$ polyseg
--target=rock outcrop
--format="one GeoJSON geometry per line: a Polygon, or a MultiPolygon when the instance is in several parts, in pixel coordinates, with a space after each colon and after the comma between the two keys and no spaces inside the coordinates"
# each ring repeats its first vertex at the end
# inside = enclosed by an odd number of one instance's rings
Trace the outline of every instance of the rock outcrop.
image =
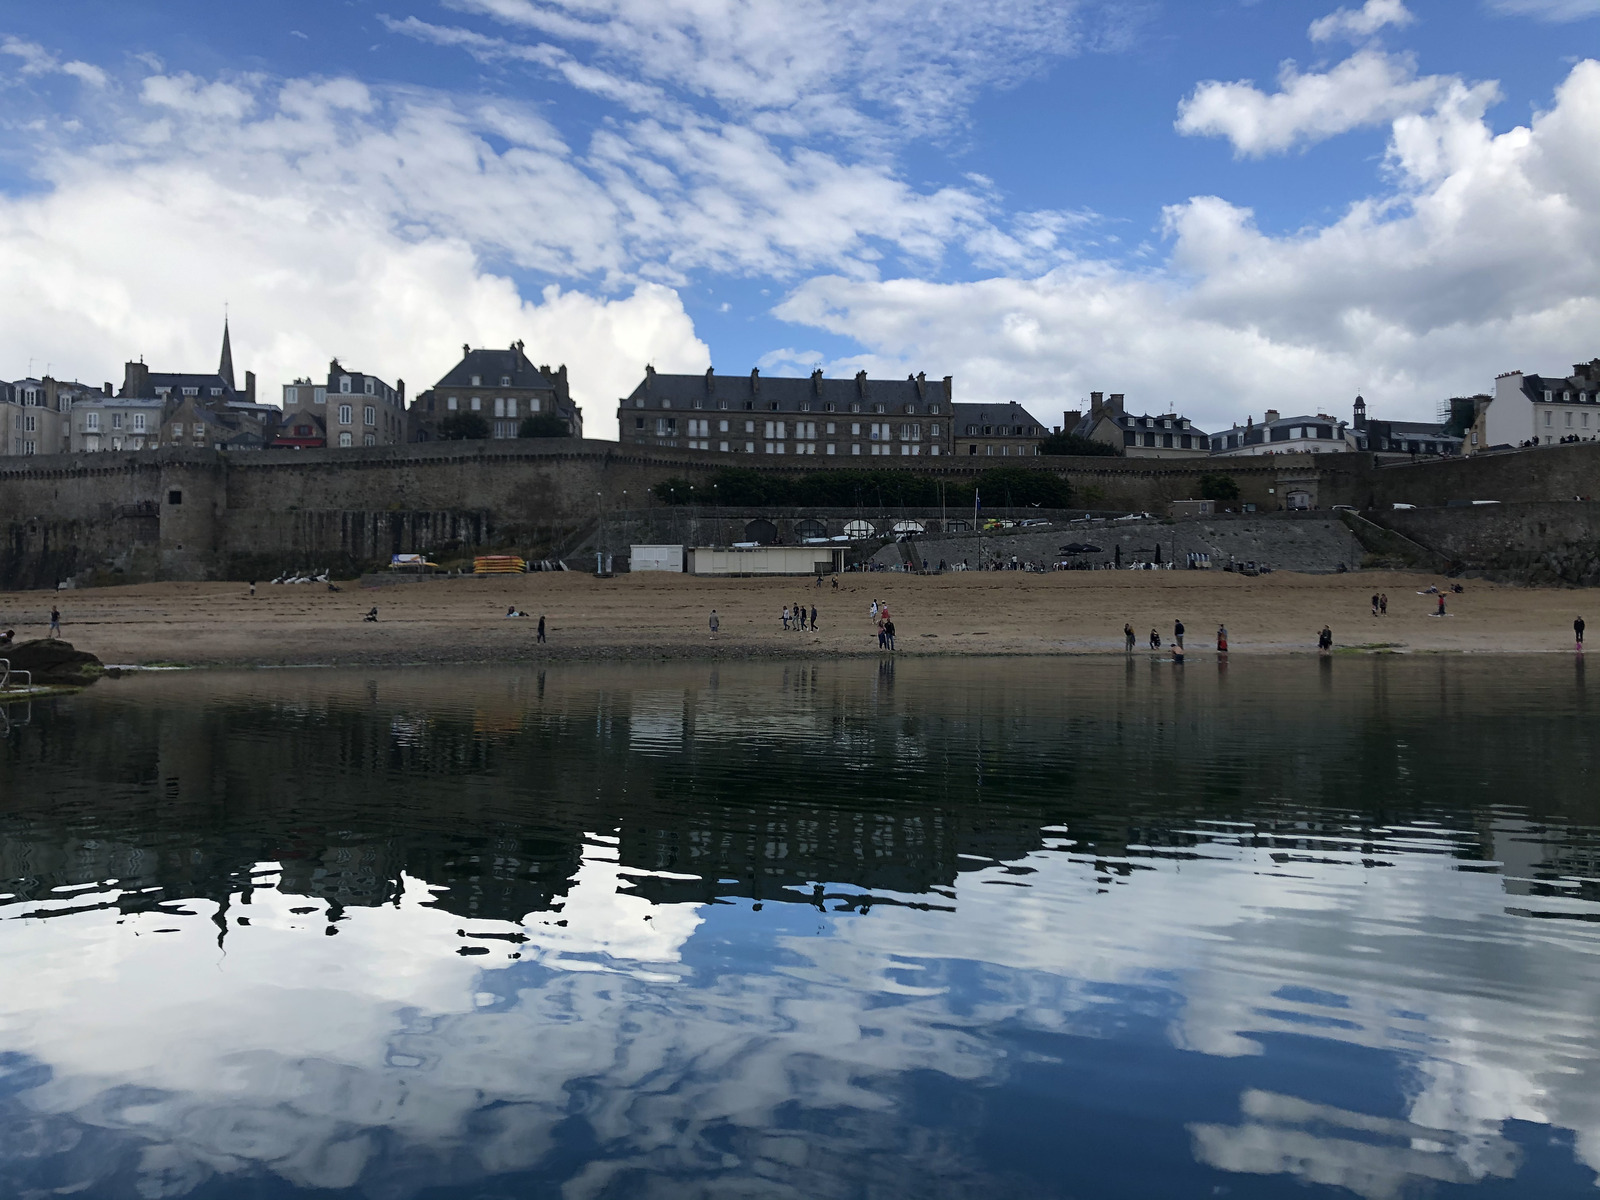
{"type": "Polygon", "coordinates": [[[70,643],[57,639],[40,639],[0,648],[0,659],[9,660],[12,670],[31,672],[33,685],[82,687],[92,683],[104,674],[105,668],[97,656],[75,649],[70,643]]]}

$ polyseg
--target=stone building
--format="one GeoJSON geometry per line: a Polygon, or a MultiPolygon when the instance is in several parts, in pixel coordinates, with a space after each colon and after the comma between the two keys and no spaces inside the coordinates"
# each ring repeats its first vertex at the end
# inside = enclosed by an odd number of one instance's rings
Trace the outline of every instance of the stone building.
{"type": "Polygon", "coordinates": [[[162,427],[168,400],[156,397],[123,397],[114,395],[109,383],[100,391],[75,394],[65,415],[70,428],[70,451],[86,453],[111,451],[156,449],[162,442],[162,427]]]}
{"type": "MultiPolygon", "coordinates": [[[[257,403],[255,374],[247,371],[243,390],[236,386],[229,325],[225,322],[218,368],[215,372],[153,372],[143,361],[126,363],[123,384],[115,396],[118,401],[155,401],[161,404],[159,444],[163,445],[238,450],[263,448],[273,437],[279,412],[276,406],[257,403]]],[[[73,412],[73,439],[83,438],[88,450],[90,409],[81,413],[73,412]]],[[[99,448],[108,449],[103,432],[99,448]]]]}
{"type": "Polygon", "coordinates": [[[1034,457],[1040,454],[1040,442],[1051,433],[1034,416],[1016,402],[1000,402],[989,404],[962,403],[953,405],[953,453],[964,456],[1003,457],[1034,457]]]}
{"type": "Polygon", "coordinates": [[[1550,377],[1516,371],[1499,375],[1493,396],[1480,403],[1475,419],[1467,434],[1465,452],[1469,454],[1496,447],[1558,444],[1565,441],[1588,441],[1600,436],[1600,358],[1576,365],[1568,377],[1550,377]]]}
{"type": "Polygon", "coordinates": [[[1113,447],[1128,457],[1159,458],[1191,458],[1207,456],[1211,449],[1210,436],[1192,425],[1190,420],[1174,412],[1156,415],[1131,415],[1125,411],[1125,394],[1113,393],[1107,398],[1103,392],[1092,392],[1088,412],[1064,412],[1063,431],[1113,447]]]}
{"type": "Polygon", "coordinates": [[[571,400],[566,367],[535,366],[525,355],[525,344],[520,340],[505,350],[475,349],[463,344],[463,359],[430,389],[418,395],[408,411],[410,441],[438,441],[439,422],[458,412],[476,412],[487,422],[491,439],[517,438],[523,419],[552,415],[564,424],[569,437],[583,437],[583,411],[571,400]]]}
{"type": "Polygon", "coordinates": [[[746,375],[718,375],[711,369],[701,375],[662,374],[647,366],[645,378],[617,408],[619,440],[625,444],[685,448],[718,453],[859,458],[937,456],[951,453],[952,424],[951,377],[930,381],[923,373],[900,380],[870,380],[864,370],[851,379],[827,379],[819,369],[807,377],[763,377],[757,369],[746,375]]]}
{"type": "Polygon", "coordinates": [[[406,440],[405,384],[399,379],[393,387],[377,376],[345,368],[337,358],[330,361],[324,385],[313,384],[307,377],[282,386],[282,419],[272,443],[274,447],[303,447],[310,444],[345,447],[399,444],[406,440]],[[293,428],[314,429],[315,433],[294,434],[293,428]]]}
{"type": "Polygon", "coordinates": [[[0,383],[0,454],[14,455],[57,454],[69,450],[68,428],[63,406],[81,385],[63,385],[48,376],[0,383]]]}
{"type": "MultiPolygon", "coordinates": [[[[1368,416],[1366,402],[1359,394],[1354,403],[1351,436],[1355,449],[1374,453],[1388,459],[1421,455],[1456,455],[1462,452],[1463,436],[1450,432],[1447,420],[1431,422],[1403,422],[1374,420],[1368,416]]],[[[1459,404],[1472,404],[1472,400],[1452,400],[1452,410],[1459,404]]]]}

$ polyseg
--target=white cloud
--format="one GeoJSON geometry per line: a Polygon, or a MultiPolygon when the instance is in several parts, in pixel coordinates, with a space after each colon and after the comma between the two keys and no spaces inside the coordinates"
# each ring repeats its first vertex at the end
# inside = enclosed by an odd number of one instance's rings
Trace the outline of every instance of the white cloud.
{"type": "Polygon", "coordinates": [[[1402,0],[1369,0],[1359,9],[1341,8],[1335,12],[1313,22],[1309,29],[1311,40],[1319,42],[1342,38],[1359,41],[1369,38],[1387,26],[1405,27],[1415,22],[1415,17],[1405,6],[1402,0]]]}
{"type": "Polygon", "coordinates": [[[1600,0],[1488,0],[1488,6],[1495,11],[1511,15],[1524,15],[1554,22],[1572,21],[1600,15],[1600,0]]]}
{"type": "Polygon", "coordinates": [[[43,76],[61,74],[73,77],[94,87],[104,87],[109,82],[106,74],[98,67],[76,60],[64,62],[38,44],[24,41],[9,35],[0,44],[0,53],[19,60],[18,74],[23,77],[43,76]]]}
{"type": "Polygon", "coordinates": [[[1249,82],[1204,82],[1181,103],[1175,128],[1186,136],[1218,136],[1227,138],[1241,157],[1257,157],[1324,140],[1354,129],[1388,123],[1401,115],[1429,108],[1456,81],[1442,76],[1417,77],[1414,58],[1365,48],[1325,73],[1301,74],[1292,61],[1282,65],[1277,93],[1265,93],[1249,82]]]}
{"type": "Polygon", "coordinates": [[[1263,233],[1249,211],[1215,197],[1197,197],[1167,212],[1173,254],[1166,267],[1138,273],[1091,261],[1068,264],[1038,278],[947,283],[816,278],[795,289],[776,311],[790,321],[854,338],[869,352],[849,361],[889,373],[909,369],[956,375],[957,398],[1025,400],[1051,425],[1091,389],[1126,391],[1132,404],[1158,412],[1176,408],[1213,427],[1268,407],[1345,412],[1358,390],[1382,410],[1421,418],[1444,396],[1487,390],[1497,369],[1556,369],[1596,352],[1594,329],[1600,328],[1600,192],[1600,61],[1574,67],[1547,113],[1497,136],[1483,120],[1492,89],[1454,84],[1431,111],[1396,121],[1388,159],[1396,190],[1355,205],[1331,225],[1280,237],[1263,233]]]}
{"type": "Polygon", "coordinates": [[[830,133],[858,136],[874,127],[915,134],[939,131],[959,122],[971,101],[985,89],[1009,86],[1033,76],[1055,59],[1079,51],[1086,37],[1083,5],[1074,0],[1013,0],[997,5],[972,4],[964,0],[858,0],[847,4],[802,0],[781,4],[733,0],[450,0],[451,7],[572,46],[587,46],[609,70],[713,102],[765,132],[797,136],[830,133]]]}

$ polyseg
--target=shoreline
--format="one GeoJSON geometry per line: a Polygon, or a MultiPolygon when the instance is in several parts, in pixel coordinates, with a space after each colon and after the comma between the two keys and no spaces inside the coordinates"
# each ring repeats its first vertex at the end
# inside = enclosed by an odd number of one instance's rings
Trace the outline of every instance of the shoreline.
{"type": "Polygon", "coordinates": [[[1407,572],[1301,575],[1284,572],[1253,578],[1217,572],[973,572],[931,576],[871,572],[841,576],[838,591],[807,578],[709,578],[643,573],[602,580],[572,572],[450,580],[415,588],[320,590],[308,585],[259,585],[254,600],[240,583],[167,583],[56,592],[0,593],[0,629],[16,628],[19,642],[43,636],[52,604],[62,609],[62,639],[114,666],[246,669],[287,669],[657,661],[1136,657],[1169,660],[1174,620],[1185,622],[1188,661],[1215,661],[1215,626],[1227,624],[1231,659],[1315,655],[1317,630],[1332,627],[1335,657],[1366,655],[1574,653],[1572,620],[1582,613],[1588,592],[1464,581],[1464,594],[1446,593],[1449,617],[1437,618],[1428,586],[1448,586],[1440,577],[1407,572]],[[869,608],[873,599],[888,603],[898,630],[896,651],[879,650],[869,608]],[[798,632],[781,628],[782,608],[816,605],[820,629],[798,632]],[[1388,594],[1389,615],[1371,617],[1370,596],[1388,594]],[[1131,623],[1139,640],[1131,655],[1122,645],[1123,623],[1131,623]],[[535,644],[539,614],[547,616],[550,642],[535,644]],[[721,632],[712,643],[707,618],[717,609],[721,632]],[[1152,627],[1163,637],[1159,651],[1147,647],[1152,627]],[[508,606],[531,615],[507,620],[508,606]],[[361,619],[376,604],[379,621],[361,619]]]}

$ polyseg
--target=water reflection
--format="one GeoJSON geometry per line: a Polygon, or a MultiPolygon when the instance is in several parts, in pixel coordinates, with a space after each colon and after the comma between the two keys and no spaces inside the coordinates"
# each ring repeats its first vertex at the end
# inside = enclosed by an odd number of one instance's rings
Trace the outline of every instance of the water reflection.
{"type": "Polygon", "coordinates": [[[1584,680],[1563,663],[1310,659],[1232,663],[1225,673],[1165,662],[792,664],[532,672],[261,673],[118,681],[71,701],[36,706],[0,746],[0,1195],[224,1196],[248,1183],[379,1196],[1025,1196],[1278,1195],[1286,1183],[1382,1200],[1415,1191],[1554,1196],[1592,1192],[1600,1156],[1596,807],[1584,680]]]}

